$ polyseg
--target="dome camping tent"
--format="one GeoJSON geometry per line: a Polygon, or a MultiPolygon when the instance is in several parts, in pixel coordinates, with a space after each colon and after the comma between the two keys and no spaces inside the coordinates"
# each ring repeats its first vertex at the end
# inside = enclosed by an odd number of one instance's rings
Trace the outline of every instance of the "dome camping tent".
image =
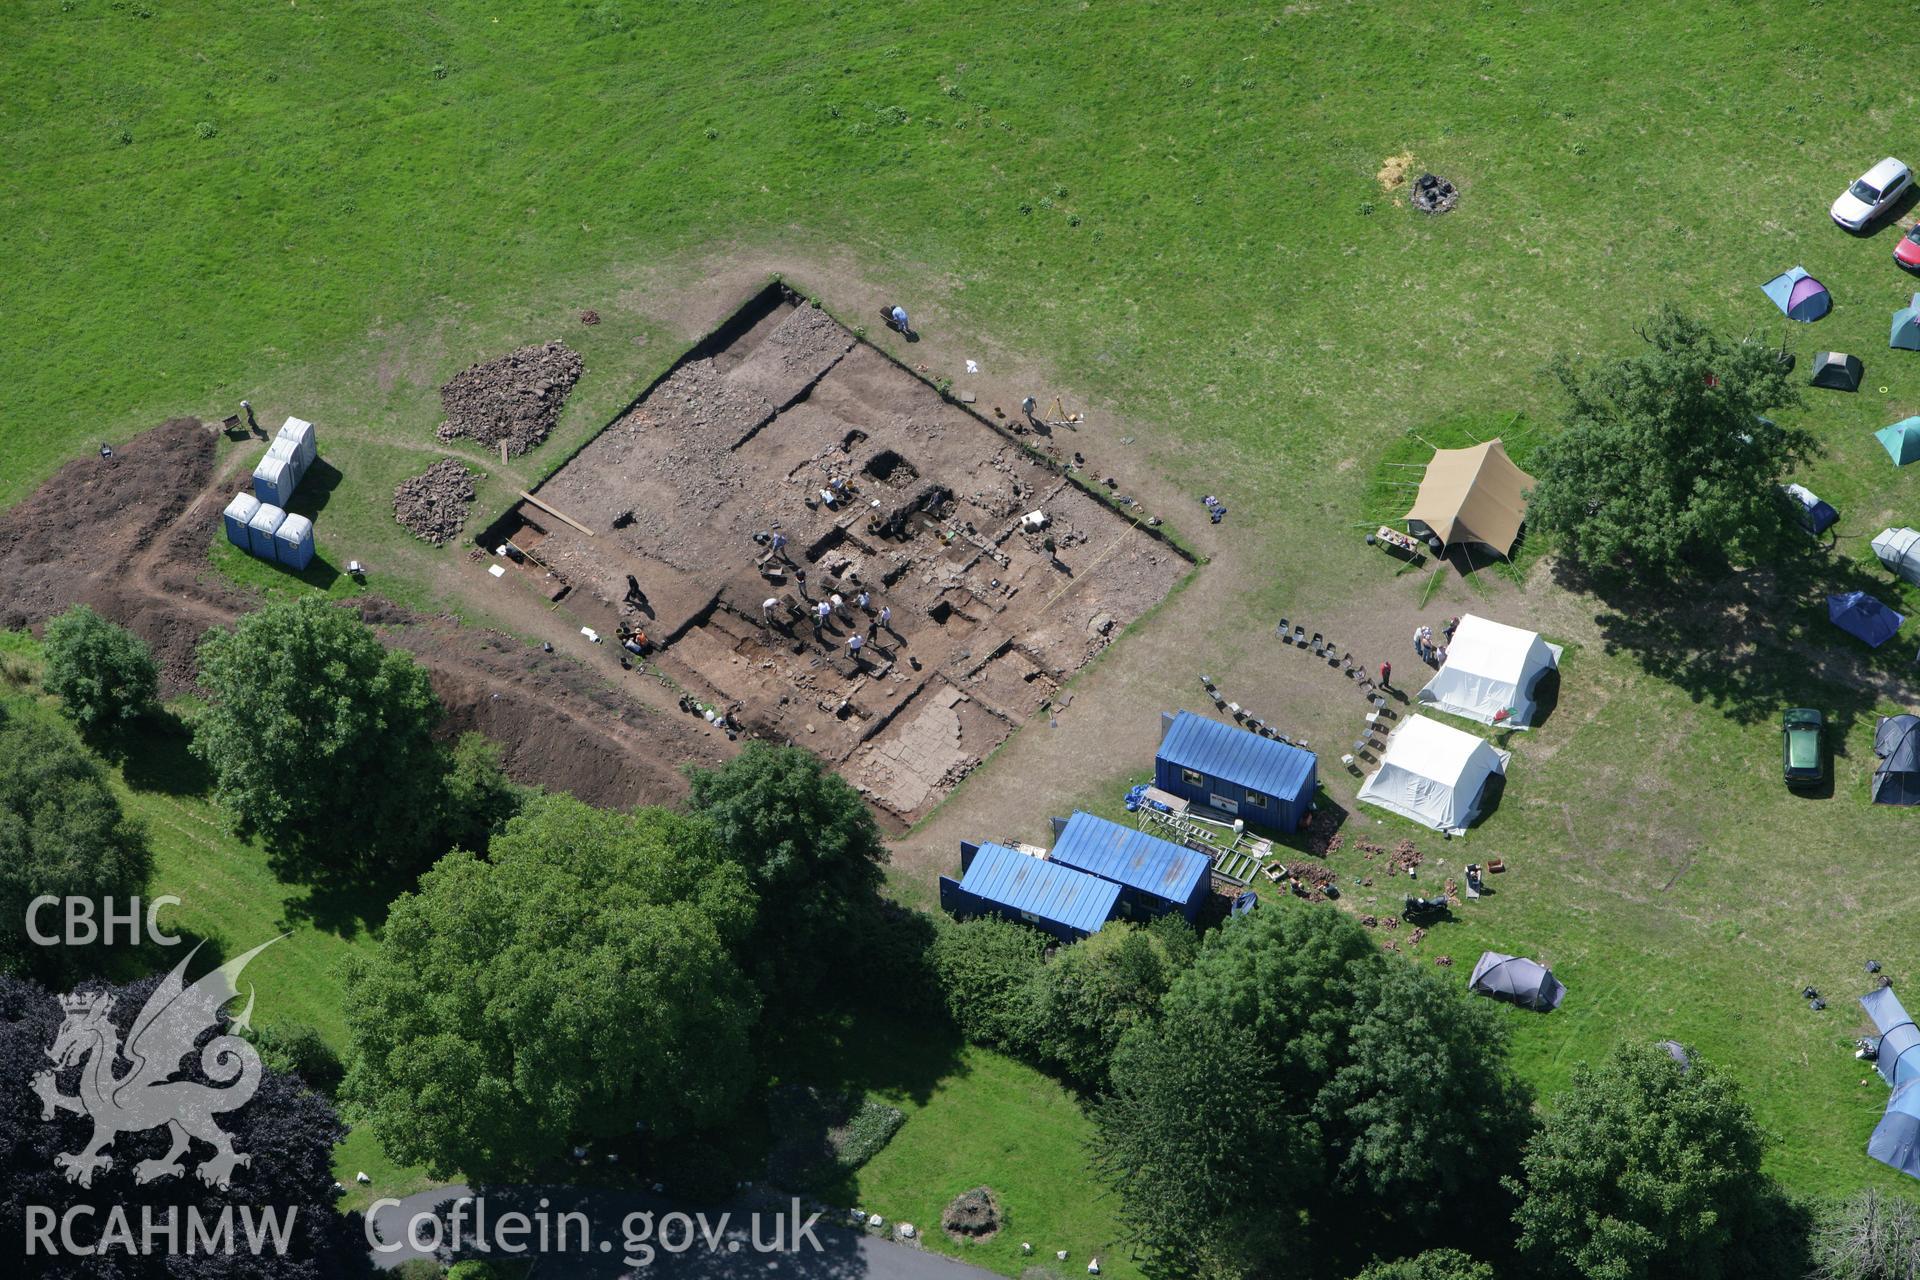
{"type": "Polygon", "coordinates": [[[1505,1000],[1525,1008],[1544,1013],[1558,1008],[1567,991],[1546,966],[1530,959],[1489,951],[1483,953],[1470,975],[1469,988],[1471,992],[1505,1000]]]}
{"type": "Polygon", "coordinates": [[[1907,306],[1893,312],[1889,346],[1896,349],[1920,350],[1920,294],[1915,294],[1907,306]]]}
{"type": "Polygon", "coordinates": [[[1862,362],[1852,355],[1838,352],[1819,352],[1814,358],[1811,386],[1853,392],[1857,390],[1863,374],[1862,362]]]}
{"type": "Polygon", "coordinates": [[[1509,554],[1527,515],[1525,493],[1534,486],[1534,478],[1511,461],[1500,438],[1469,448],[1436,450],[1423,476],[1412,508],[1402,517],[1416,536],[1435,536],[1446,546],[1464,542],[1482,543],[1504,556],[1509,554]]]}
{"type": "Polygon", "coordinates": [[[1360,788],[1356,799],[1384,808],[1441,832],[1464,831],[1478,815],[1483,793],[1491,778],[1503,775],[1511,754],[1496,749],[1482,739],[1418,714],[1408,717],[1390,739],[1377,769],[1360,788]]]}
{"type": "Polygon", "coordinates": [[[1838,521],[1838,513],[1833,507],[1799,484],[1789,484],[1782,488],[1795,505],[1797,517],[1802,526],[1812,535],[1819,536],[1838,521]]]}
{"type": "Polygon", "coordinates": [[[275,555],[279,563],[297,571],[303,571],[311,564],[315,549],[313,524],[307,517],[297,514],[288,514],[273,535],[275,555]]]}
{"type": "Polygon", "coordinates": [[[1873,647],[1878,647],[1893,637],[1904,623],[1904,616],[1890,608],[1876,598],[1862,591],[1828,595],[1829,618],[1831,622],[1873,647]]]}
{"type": "Polygon", "coordinates": [[[1903,466],[1920,459],[1920,417],[1910,417],[1874,432],[1876,436],[1896,465],[1903,466]]]}
{"type": "Polygon", "coordinates": [[[1828,314],[1831,307],[1830,294],[1822,283],[1807,273],[1803,267],[1796,266],[1760,286],[1764,293],[1789,319],[1802,322],[1812,322],[1828,314]]]}
{"type": "Polygon", "coordinates": [[[1920,583],[1920,532],[1908,527],[1885,529],[1872,540],[1871,547],[1883,565],[1900,577],[1911,582],[1920,583]]]}
{"type": "Polygon", "coordinates": [[[1488,725],[1523,729],[1531,726],[1535,706],[1532,693],[1539,680],[1556,668],[1561,649],[1544,641],[1537,633],[1466,614],[1448,645],[1446,661],[1417,698],[1420,703],[1488,725]]]}
{"type": "Polygon", "coordinates": [[[1873,749],[1879,760],[1871,779],[1870,794],[1873,803],[1901,806],[1920,804],[1920,718],[1909,713],[1880,718],[1876,727],[1873,749]]]}

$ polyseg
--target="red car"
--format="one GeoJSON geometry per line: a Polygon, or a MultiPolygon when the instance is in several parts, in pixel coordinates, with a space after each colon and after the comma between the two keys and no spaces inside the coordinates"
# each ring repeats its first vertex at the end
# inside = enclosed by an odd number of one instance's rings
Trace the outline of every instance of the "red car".
{"type": "Polygon", "coordinates": [[[1896,264],[1909,272],[1920,272],[1920,222],[1916,222],[1897,243],[1893,253],[1896,264]]]}

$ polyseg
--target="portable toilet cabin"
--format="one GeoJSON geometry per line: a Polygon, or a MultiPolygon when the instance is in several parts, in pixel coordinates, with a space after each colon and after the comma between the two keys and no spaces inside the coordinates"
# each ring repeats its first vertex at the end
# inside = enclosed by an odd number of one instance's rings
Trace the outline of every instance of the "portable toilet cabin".
{"type": "Polygon", "coordinates": [[[296,571],[306,570],[315,555],[314,530],[311,520],[299,514],[288,514],[273,535],[275,557],[280,564],[296,571]]]}
{"type": "Polygon", "coordinates": [[[299,442],[294,438],[283,435],[274,440],[269,447],[266,457],[284,459],[292,465],[294,478],[293,483],[296,489],[307,472],[307,462],[303,459],[299,442]]]}
{"type": "Polygon", "coordinates": [[[248,523],[249,535],[249,549],[253,555],[271,562],[276,560],[274,537],[288,516],[283,508],[269,503],[261,503],[248,523]]]}
{"type": "Polygon", "coordinates": [[[283,508],[289,502],[298,483],[298,475],[295,465],[289,456],[277,456],[270,452],[256,467],[252,475],[252,488],[255,495],[261,502],[283,508]]]}
{"type": "Polygon", "coordinates": [[[312,422],[289,416],[278,434],[277,439],[292,440],[296,446],[299,463],[303,472],[317,457],[317,437],[312,422]]]}
{"type": "Polygon", "coordinates": [[[250,492],[241,492],[234,497],[223,513],[226,535],[230,543],[244,551],[251,551],[249,523],[261,507],[260,500],[250,492]]]}

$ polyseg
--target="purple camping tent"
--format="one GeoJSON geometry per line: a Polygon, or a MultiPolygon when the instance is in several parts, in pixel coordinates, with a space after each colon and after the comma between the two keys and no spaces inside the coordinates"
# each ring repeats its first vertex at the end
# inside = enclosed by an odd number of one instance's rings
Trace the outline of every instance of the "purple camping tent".
{"type": "Polygon", "coordinates": [[[1826,315],[1831,307],[1831,298],[1825,286],[1801,267],[1796,266],[1769,281],[1761,287],[1770,300],[1790,319],[1802,322],[1812,322],[1826,315]]]}

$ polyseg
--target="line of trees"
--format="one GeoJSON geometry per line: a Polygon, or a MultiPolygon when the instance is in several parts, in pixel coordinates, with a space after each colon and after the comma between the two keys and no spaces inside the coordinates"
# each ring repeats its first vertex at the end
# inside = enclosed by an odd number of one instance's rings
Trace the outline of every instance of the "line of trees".
{"type": "Polygon", "coordinates": [[[564,794],[535,799],[492,839],[484,855],[450,853],[394,903],[377,950],[350,971],[347,1014],[355,1049],[344,1089],[390,1153],[440,1175],[522,1179],[554,1168],[580,1143],[644,1140],[657,1168],[673,1167],[675,1186],[723,1190],[752,1170],[727,1167],[723,1155],[769,1074],[761,1050],[792,1026],[816,1015],[818,990],[853,978],[867,933],[887,930],[878,895],[881,834],[857,792],[804,751],[752,743],[727,765],[694,774],[690,814],[646,807],[627,813],[596,810],[564,794]]]}
{"type": "Polygon", "coordinates": [[[1539,1108],[1508,1062],[1506,1011],[1377,946],[1354,920],[1333,908],[1271,904],[1196,941],[1181,922],[1116,926],[1066,947],[1025,926],[991,919],[943,925],[933,948],[934,971],[956,1022],[971,1039],[1025,1057],[1085,1091],[1095,1126],[1093,1162],[1118,1193],[1122,1220],[1155,1275],[1230,1280],[1276,1274],[1366,1280],[1485,1280],[1495,1274],[1553,1280],[1651,1280],[1660,1276],[1822,1278],[1910,1274],[1809,1260],[1812,1240],[1853,1258],[1902,1256],[1899,1232],[1862,1226],[1859,1205],[1794,1205],[1761,1170],[1768,1139],[1728,1074],[1698,1056],[1680,1062],[1659,1045],[1623,1044],[1599,1064],[1577,1068],[1569,1087],[1539,1108]]]}
{"type": "MultiPolygon", "coordinates": [[[[1489,1274],[1639,1280],[1663,1275],[1852,1278],[1911,1275],[1920,1240],[1911,1206],[1874,1197],[1813,1207],[1792,1204],[1760,1170],[1768,1141],[1730,1077],[1709,1062],[1632,1044],[1585,1068],[1542,1109],[1512,1072],[1501,1010],[1376,946],[1356,922],[1334,908],[1273,904],[1201,937],[1175,916],[1144,927],[1118,923],[1070,947],[1007,921],[931,922],[881,899],[883,841],[859,794],[805,752],[753,743],[721,769],[692,772],[689,811],[610,812],[512,787],[483,740],[442,747],[431,736],[439,712],[421,672],[346,613],[306,602],[268,607],[204,649],[210,704],[194,723],[195,744],[237,820],[297,863],[329,858],[374,874],[452,848],[394,901],[378,945],[348,975],[352,1051],[344,1068],[308,1028],[250,1032],[271,1072],[302,1096],[283,1141],[323,1149],[338,1126],[324,1095],[337,1088],[393,1155],[447,1177],[522,1178],[554,1173],[581,1142],[632,1150],[682,1191],[723,1190],[752,1170],[751,1128],[789,1038],[838,993],[879,972],[903,1007],[945,1013],[966,1038],[1026,1058],[1079,1091],[1095,1124],[1091,1159],[1116,1190],[1123,1223],[1157,1275],[1233,1278],[1285,1273],[1331,1280],[1484,1280],[1489,1274]],[[311,789],[362,814],[328,825],[311,789]],[[397,757],[421,774],[410,783],[372,765],[397,757]]],[[[151,859],[76,729],[25,711],[0,721],[0,804],[0,910],[52,885],[125,897],[143,888],[151,859]]],[[[91,735],[112,738],[152,710],[139,678],[141,646],[82,616],[60,630],[67,654],[47,682],[76,692],[67,713],[91,735]]],[[[44,989],[0,985],[0,1054],[26,1055],[48,1012],[44,989]]],[[[27,1116],[38,1104],[0,1069],[0,1152],[37,1160],[27,1116]]],[[[53,983],[75,975],[34,971],[48,955],[0,950],[0,966],[53,983]]],[[[320,1204],[324,1162],[307,1162],[298,1191],[320,1204]]]]}

